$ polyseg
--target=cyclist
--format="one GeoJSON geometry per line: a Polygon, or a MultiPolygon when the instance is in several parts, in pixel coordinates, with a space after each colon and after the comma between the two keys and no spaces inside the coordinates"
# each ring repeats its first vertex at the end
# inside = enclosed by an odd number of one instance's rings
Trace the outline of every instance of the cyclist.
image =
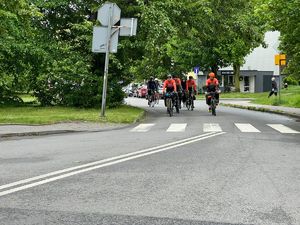
{"type": "MultiPolygon", "coordinates": [[[[164,81],[163,88],[163,94],[165,94],[167,92],[174,93],[174,92],[176,93],[177,92],[176,83],[174,79],[173,80],[171,75],[168,75],[167,80],[164,81]]],[[[166,107],[166,98],[164,98],[165,105],[166,107]]],[[[175,101],[174,97],[172,99],[174,104],[174,99],[175,101]]]]}
{"type": "Polygon", "coordinates": [[[157,89],[157,87],[156,82],[155,82],[153,77],[151,75],[150,79],[147,84],[148,94],[148,104],[150,105],[150,101],[149,100],[151,100],[151,99],[154,100],[154,96],[157,89]],[[153,96],[153,99],[152,98],[153,96]]]}
{"type": "Polygon", "coordinates": [[[182,95],[182,101],[184,105],[186,101],[186,77],[185,75],[182,79],[182,82],[181,83],[183,88],[182,95]]]}
{"type": "Polygon", "coordinates": [[[209,73],[209,77],[206,81],[206,103],[209,107],[209,111],[211,111],[211,98],[209,97],[209,93],[211,92],[215,92],[215,96],[217,104],[218,104],[219,100],[219,92],[218,90],[219,86],[219,82],[216,77],[215,79],[215,75],[213,72],[209,73]]]}
{"type": "Polygon", "coordinates": [[[156,91],[155,96],[156,104],[160,103],[159,102],[159,97],[160,99],[159,94],[159,90],[160,84],[158,78],[155,78],[154,80],[156,84],[156,91]]]}
{"type": "Polygon", "coordinates": [[[194,107],[194,102],[195,96],[197,93],[197,88],[195,80],[194,81],[193,76],[189,76],[189,80],[186,81],[186,90],[188,94],[188,98],[192,97],[191,106],[192,111],[194,107]]]}
{"type": "Polygon", "coordinates": [[[176,84],[177,93],[177,97],[179,109],[181,109],[182,93],[182,87],[180,78],[176,75],[174,75],[174,79],[176,84]]]}

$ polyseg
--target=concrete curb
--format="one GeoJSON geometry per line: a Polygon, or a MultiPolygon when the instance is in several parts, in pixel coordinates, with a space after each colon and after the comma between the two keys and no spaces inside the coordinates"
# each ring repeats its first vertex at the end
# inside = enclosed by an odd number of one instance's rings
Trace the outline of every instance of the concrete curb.
{"type": "Polygon", "coordinates": [[[274,110],[267,108],[263,107],[249,106],[245,106],[236,104],[228,103],[220,103],[220,105],[230,107],[244,109],[255,111],[257,111],[271,113],[283,115],[294,117],[298,119],[300,118],[300,115],[283,111],[281,110],[274,110]]]}

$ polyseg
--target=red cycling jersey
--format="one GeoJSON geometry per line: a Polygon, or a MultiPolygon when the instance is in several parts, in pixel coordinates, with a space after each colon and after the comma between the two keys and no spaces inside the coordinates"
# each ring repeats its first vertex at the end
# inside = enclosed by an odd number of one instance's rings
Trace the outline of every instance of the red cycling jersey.
{"type": "Polygon", "coordinates": [[[196,90],[196,86],[197,88],[195,80],[187,80],[186,85],[186,90],[189,90],[189,88],[194,88],[195,93],[197,89],[196,90]]]}
{"type": "Polygon", "coordinates": [[[172,80],[165,80],[163,86],[163,91],[165,91],[166,87],[168,90],[172,90],[172,88],[175,92],[177,91],[176,84],[175,80],[171,79],[172,80]]]}
{"type": "Polygon", "coordinates": [[[207,87],[211,85],[218,86],[219,85],[219,81],[215,78],[213,80],[209,79],[206,80],[206,85],[207,87]]]}
{"type": "Polygon", "coordinates": [[[175,82],[177,86],[181,85],[181,80],[178,78],[174,78],[175,82]]]}

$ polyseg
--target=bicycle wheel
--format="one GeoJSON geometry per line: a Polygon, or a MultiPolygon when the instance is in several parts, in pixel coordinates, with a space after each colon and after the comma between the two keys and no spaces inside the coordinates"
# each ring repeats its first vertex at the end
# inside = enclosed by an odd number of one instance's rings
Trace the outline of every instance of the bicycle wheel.
{"type": "Polygon", "coordinates": [[[155,103],[155,96],[153,94],[151,97],[151,107],[154,107],[155,103]]]}
{"type": "Polygon", "coordinates": [[[172,99],[170,98],[168,98],[166,99],[167,111],[170,116],[171,118],[173,114],[172,102],[172,99]]]}
{"type": "Polygon", "coordinates": [[[212,113],[213,116],[216,116],[216,102],[214,101],[217,101],[213,98],[211,101],[211,105],[212,113]]]}
{"type": "Polygon", "coordinates": [[[191,107],[191,100],[189,96],[188,99],[186,101],[186,106],[189,111],[191,107]]]}

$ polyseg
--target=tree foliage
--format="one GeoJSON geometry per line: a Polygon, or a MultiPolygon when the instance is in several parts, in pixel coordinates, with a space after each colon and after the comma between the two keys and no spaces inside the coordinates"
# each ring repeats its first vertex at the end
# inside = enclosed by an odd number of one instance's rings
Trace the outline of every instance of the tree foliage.
{"type": "MultiPolygon", "coordinates": [[[[108,105],[114,106],[120,104],[123,98],[121,87],[133,80],[142,80],[152,76],[163,78],[168,73],[179,74],[188,72],[193,66],[200,65],[201,69],[205,71],[212,70],[216,72],[219,67],[233,65],[237,68],[242,64],[245,56],[255,47],[261,44],[267,18],[258,13],[257,5],[263,6],[269,7],[278,5],[281,0],[272,0],[273,5],[263,4],[265,0],[229,0],[225,1],[217,0],[184,0],[180,1],[172,0],[115,0],[122,11],[122,18],[138,17],[138,31],[136,37],[119,37],[118,53],[110,55],[108,105]]],[[[100,23],[96,20],[97,10],[105,0],[0,0],[0,92],[0,96],[10,96],[19,91],[31,91],[43,105],[56,104],[75,106],[93,107],[99,105],[101,101],[104,60],[103,54],[93,54],[91,50],[92,28],[100,23]]],[[[296,50],[289,45],[290,36],[285,36],[282,46],[296,55],[296,50]]],[[[296,58],[291,58],[292,65],[296,58]]]]}
{"type": "Polygon", "coordinates": [[[300,1],[296,0],[282,1],[284,0],[272,0],[266,3],[265,3],[264,7],[267,9],[269,22],[273,29],[281,31],[281,42],[280,47],[281,51],[287,55],[289,61],[287,69],[287,73],[299,81],[300,79],[300,63],[299,65],[300,59],[300,1]]]}

